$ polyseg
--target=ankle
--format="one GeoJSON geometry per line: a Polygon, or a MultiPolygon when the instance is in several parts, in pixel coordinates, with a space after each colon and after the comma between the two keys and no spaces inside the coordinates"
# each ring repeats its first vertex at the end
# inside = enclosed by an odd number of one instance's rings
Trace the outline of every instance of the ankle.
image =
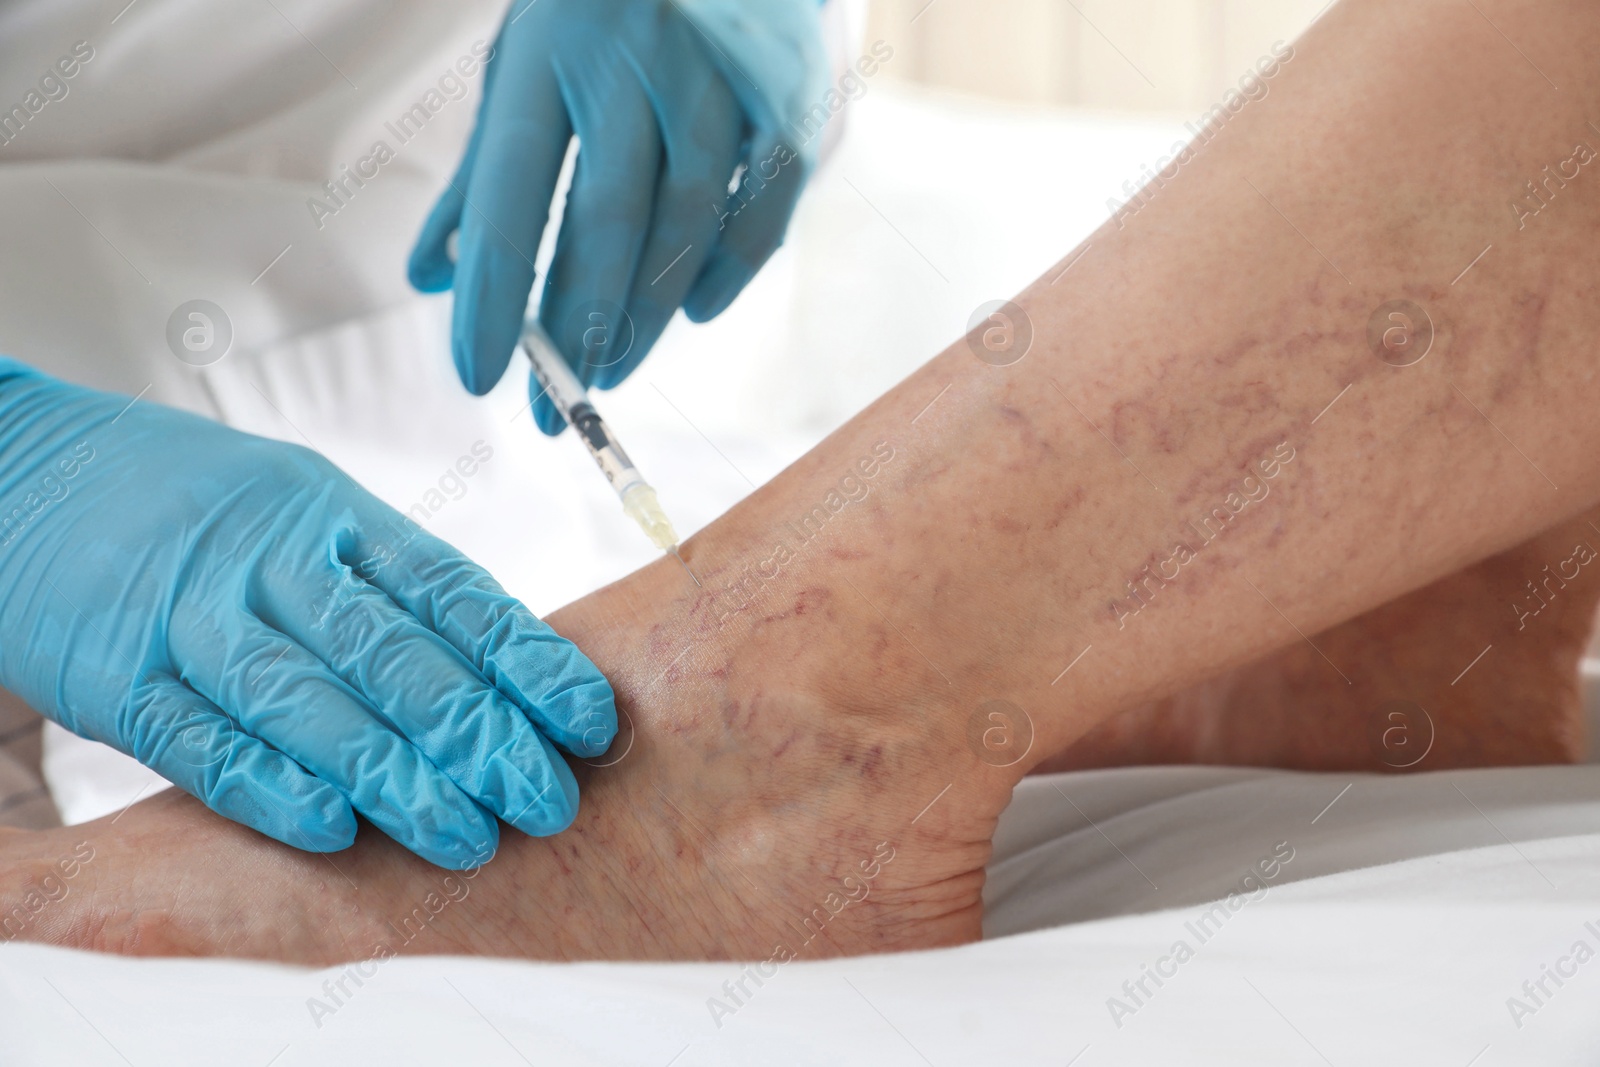
{"type": "MultiPolygon", "coordinates": [[[[817,773],[832,769],[870,780],[881,778],[890,794],[916,814],[934,795],[921,796],[925,783],[960,783],[967,802],[997,814],[1028,767],[1039,757],[1029,714],[1010,702],[978,692],[961,677],[942,674],[838,569],[800,560],[752,588],[735,546],[766,542],[737,528],[738,511],[684,546],[684,557],[703,585],[697,587],[677,562],[667,557],[549,617],[553,627],[580,645],[612,681],[625,722],[612,753],[591,762],[605,767],[630,743],[629,728],[660,735],[689,732],[731,748],[758,740],[777,744],[767,758],[821,760],[817,773]],[[778,738],[787,732],[804,752],[778,738]]],[[[763,758],[759,742],[747,750],[750,759],[763,758]]]]}

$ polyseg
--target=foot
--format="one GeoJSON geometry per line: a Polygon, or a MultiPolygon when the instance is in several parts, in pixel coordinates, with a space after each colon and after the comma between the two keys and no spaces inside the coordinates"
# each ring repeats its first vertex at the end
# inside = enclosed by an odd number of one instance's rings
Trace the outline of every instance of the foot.
{"type": "Polygon", "coordinates": [[[1600,521],[1598,508],[1507,551],[1245,667],[1231,671],[1162,701],[1142,705],[1105,722],[1039,769],[1062,770],[1114,765],[1192,763],[1261,765],[1319,770],[1431,770],[1455,767],[1577,762],[1587,751],[1579,672],[1600,601],[1600,521]]]}
{"type": "Polygon", "coordinates": [[[552,616],[552,625],[581,645],[613,681],[627,725],[612,752],[580,771],[583,807],[573,828],[552,839],[530,839],[505,829],[498,855],[479,871],[452,874],[429,866],[366,827],[352,850],[324,857],[295,852],[215,816],[185,796],[170,792],[95,824],[0,841],[0,901],[23,897],[77,842],[87,842],[94,856],[21,937],[135,954],[222,954],[322,964],[409,952],[511,955],[538,958],[741,958],[761,961],[949,945],[979,938],[983,873],[994,827],[1017,775],[982,762],[924,691],[924,683],[888,667],[873,649],[874,621],[809,590],[767,620],[723,628],[701,619],[678,563],[669,561],[552,616]],[[842,648],[836,635],[852,632],[868,638],[842,648]]]}

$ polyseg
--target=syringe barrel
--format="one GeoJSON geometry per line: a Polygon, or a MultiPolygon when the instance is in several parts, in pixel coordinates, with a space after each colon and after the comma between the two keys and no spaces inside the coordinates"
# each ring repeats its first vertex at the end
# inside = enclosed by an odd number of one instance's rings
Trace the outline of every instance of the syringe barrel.
{"type": "Polygon", "coordinates": [[[647,483],[589,401],[583,386],[537,321],[530,318],[525,324],[521,340],[532,364],[533,371],[545,394],[560,413],[574,428],[619,497],[625,499],[631,490],[647,483]]]}
{"type": "Polygon", "coordinates": [[[586,400],[573,408],[569,420],[620,498],[625,498],[630,490],[637,486],[646,484],[641,474],[633,464],[620,444],[611,435],[604,422],[586,400]]]}
{"type": "Polygon", "coordinates": [[[549,337],[535,319],[530,317],[525,323],[520,340],[530,359],[535,376],[540,383],[544,393],[564,418],[571,422],[573,418],[573,411],[578,405],[587,403],[585,389],[549,337]]]}

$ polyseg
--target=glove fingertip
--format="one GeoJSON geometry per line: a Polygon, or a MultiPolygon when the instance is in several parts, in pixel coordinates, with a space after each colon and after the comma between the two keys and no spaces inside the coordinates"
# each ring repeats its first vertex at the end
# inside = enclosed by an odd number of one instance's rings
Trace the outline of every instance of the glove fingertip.
{"type": "Polygon", "coordinates": [[[533,403],[533,417],[535,424],[542,433],[552,437],[557,436],[565,430],[567,422],[547,396],[540,395],[533,403]]]}
{"type": "Polygon", "coordinates": [[[719,255],[708,265],[684,302],[684,313],[689,320],[698,324],[708,322],[727,310],[757,273],[733,255],[719,255]]]}
{"type": "Polygon", "coordinates": [[[454,286],[455,265],[437,249],[419,244],[414,248],[407,265],[408,280],[414,289],[423,293],[438,293],[448,291],[454,286]]]}
{"type": "Polygon", "coordinates": [[[495,814],[459,790],[446,778],[437,783],[420,782],[403,808],[391,801],[385,810],[362,808],[363,813],[382,831],[405,848],[437,867],[449,870],[466,870],[482,864],[481,856],[492,855],[498,844],[498,824],[495,814]]]}
{"type": "MultiPolygon", "coordinates": [[[[574,781],[570,796],[564,796],[565,804],[553,805],[548,809],[540,828],[530,836],[553,836],[567,830],[575,821],[579,808],[579,802],[574,781]]],[[[572,777],[568,771],[568,778],[572,777]]]]}
{"type": "Polygon", "coordinates": [[[450,842],[436,842],[436,849],[432,855],[425,852],[421,854],[436,866],[457,871],[471,871],[482,867],[497,853],[499,842],[499,824],[492,815],[485,812],[485,829],[470,846],[465,840],[450,842]]]}
{"type": "Polygon", "coordinates": [[[453,310],[452,349],[459,376],[468,391],[481,397],[491,391],[506,371],[521,334],[527,302],[534,279],[534,270],[523,258],[498,246],[494,240],[482,240],[470,235],[463,237],[460,258],[456,270],[456,302],[453,310]]]}
{"type": "Polygon", "coordinates": [[[442,194],[427,218],[408,258],[407,273],[411,285],[419,291],[429,293],[446,291],[453,286],[455,264],[449,253],[450,236],[458,230],[463,199],[452,187],[442,194]]]}
{"type": "Polygon", "coordinates": [[[642,362],[648,351],[636,351],[615,365],[597,369],[593,386],[604,391],[614,389],[629,377],[642,362]]]}
{"type": "Polygon", "coordinates": [[[303,850],[316,853],[330,853],[343,851],[353,845],[357,834],[357,822],[350,806],[335,794],[338,804],[338,810],[329,810],[302,821],[295,827],[296,835],[302,841],[287,841],[303,850]]]}
{"type": "Polygon", "coordinates": [[[484,396],[494,388],[508,365],[515,342],[506,339],[487,318],[481,302],[469,288],[457,289],[452,328],[452,354],[459,378],[465,388],[474,396],[484,396]]]}
{"type": "Polygon", "coordinates": [[[554,836],[569,828],[575,820],[579,809],[579,792],[576,779],[567,764],[546,745],[551,780],[530,805],[526,806],[521,812],[511,813],[509,824],[532,837],[554,836]]]}
{"type": "Polygon", "coordinates": [[[349,802],[330,785],[314,779],[296,778],[282,783],[281,787],[236,781],[223,785],[205,800],[209,807],[226,818],[243,823],[273,839],[303,851],[322,853],[343,851],[353,845],[357,831],[357,821],[349,802]]]}
{"type": "Polygon", "coordinates": [[[555,742],[575,756],[586,759],[600,756],[608,750],[618,734],[618,719],[613,688],[605,678],[598,675],[594,678],[581,680],[541,700],[538,705],[543,718],[551,726],[548,730],[555,742]]]}
{"type": "Polygon", "coordinates": [[[306,833],[319,845],[312,851],[327,852],[342,851],[354,844],[358,828],[356,816],[348,801],[333,788],[319,782],[317,790],[320,808],[311,820],[311,826],[306,833]]]}

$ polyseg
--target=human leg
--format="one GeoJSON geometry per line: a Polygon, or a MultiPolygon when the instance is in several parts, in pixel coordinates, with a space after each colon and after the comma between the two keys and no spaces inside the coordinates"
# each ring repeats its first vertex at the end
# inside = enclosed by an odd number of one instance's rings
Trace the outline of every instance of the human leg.
{"type": "MultiPolygon", "coordinates": [[[[371,945],[553,957],[684,957],[856,952],[946,944],[976,937],[987,839],[1016,779],[1117,712],[1299,641],[1511,546],[1600,500],[1592,362],[1600,203],[1577,178],[1519,231],[1505,198],[1584,125],[1581,100],[1600,96],[1592,64],[1600,20],[1578,4],[1495,3],[1567,86],[1554,100],[1470,5],[1345,0],[1304,40],[1267,101],[1240,116],[1121,230],[1104,229],[1077,267],[1019,296],[1036,338],[1026,359],[997,368],[956,344],[684,547],[704,591],[667,560],[551,618],[606,671],[634,725],[632,750],[591,776],[574,829],[548,841],[508,836],[500,855],[459,894],[436,872],[366,833],[353,851],[325,858],[296,855],[168,797],[81,832],[102,843],[82,893],[55,912],[43,936],[129,951],[218,951],[325,962],[371,945]],[[1400,297],[1426,304],[1440,330],[1433,353],[1410,368],[1389,367],[1366,344],[1373,310],[1400,297]],[[1491,240],[1497,247],[1452,285],[1450,279],[1491,240]]],[[[44,834],[8,867],[12,890],[35,876],[53,841],[44,834]]]]}
{"type": "Polygon", "coordinates": [[[1591,510],[1507,551],[1319,634],[1161,700],[1145,703],[1109,718],[1038,769],[1044,772],[1132,764],[1202,763],[1259,765],[1313,770],[1426,771],[1457,767],[1576,762],[1586,755],[1588,740],[1579,673],[1600,602],[1600,559],[1600,510],[1591,510]],[[1352,680],[1349,686],[1330,676],[1329,660],[1352,680]]]}

